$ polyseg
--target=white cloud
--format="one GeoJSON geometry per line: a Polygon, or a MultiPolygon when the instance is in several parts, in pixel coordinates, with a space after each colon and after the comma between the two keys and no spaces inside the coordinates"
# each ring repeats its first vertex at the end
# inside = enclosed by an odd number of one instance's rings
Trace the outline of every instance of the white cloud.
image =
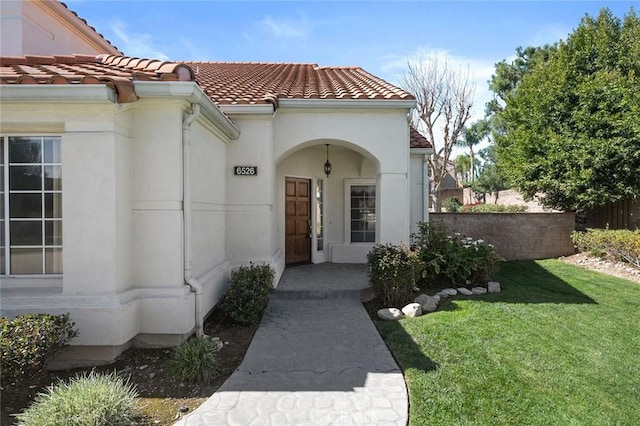
{"type": "Polygon", "coordinates": [[[135,33],[127,30],[126,26],[122,21],[117,21],[111,24],[111,29],[119,40],[114,43],[126,56],[165,60],[169,59],[169,57],[159,49],[153,46],[152,35],[140,33],[135,33]]]}
{"type": "Polygon", "coordinates": [[[274,38],[283,39],[299,38],[304,37],[310,32],[310,24],[305,14],[301,12],[298,12],[298,16],[294,18],[275,18],[268,15],[257,23],[257,27],[260,31],[269,35],[274,38]]]}
{"type": "Polygon", "coordinates": [[[573,32],[565,27],[555,26],[546,26],[538,29],[534,35],[527,41],[527,46],[542,46],[546,44],[552,44],[557,42],[561,40],[561,39],[567,41],[568,35],[573,32]]]}

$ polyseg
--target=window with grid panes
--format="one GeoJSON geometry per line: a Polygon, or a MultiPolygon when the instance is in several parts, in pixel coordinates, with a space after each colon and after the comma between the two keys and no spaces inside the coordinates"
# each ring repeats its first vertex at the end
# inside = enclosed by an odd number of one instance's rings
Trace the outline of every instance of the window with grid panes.
{"type": "Polygon", "coordinates": [[[0,275],[29,275],[62,274],[62,183],[61,138],[57,136],[5,136],[0,139],[0,165],[1,169],[0,196],[2,203],[0,210],[0,275]]]}
{"type": "Polygon", "coordinates": [[[376,213],[375,209],[376,199],[376,189],[375,185],[351,185],[350,190],[350,223],[351,243],[364,242],[375,242],[375,233],[376,213]]]}

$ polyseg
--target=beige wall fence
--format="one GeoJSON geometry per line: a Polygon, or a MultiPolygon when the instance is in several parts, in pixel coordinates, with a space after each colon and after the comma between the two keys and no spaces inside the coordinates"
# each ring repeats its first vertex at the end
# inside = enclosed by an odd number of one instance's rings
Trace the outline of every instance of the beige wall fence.
{"type": "Polygon", "coordinates": [[[575,213],[569,213],[430,213],[429,218],[430,222],[441,221],[453,232],[458,232],[463,235],[483,240],[488,243],[495,245],[499,254],[507,260],[539,259],[556,257],[574,254],[574,248],[570,236],[575,227],[575,213]]]}

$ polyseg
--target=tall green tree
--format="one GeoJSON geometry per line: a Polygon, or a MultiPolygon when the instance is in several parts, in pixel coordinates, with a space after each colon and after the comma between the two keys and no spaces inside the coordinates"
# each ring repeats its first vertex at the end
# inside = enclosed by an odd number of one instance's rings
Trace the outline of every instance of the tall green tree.
{"type": "Polygon", "coordinates": [[[465,154],[461,154],[456,157],[454,169],[457,175],[459,181],[469,182],[470,178],[470,172],[472,168],[472,164],[471,157],[465,154]]]}
{"type": "Polygon", "coordinates": [[[473,183],[471,187],[476,194],[482,194],[484,200],[486,192],[494,195],[494,204],[497,203],[499,195],[499,191],[509,188],[506,179],[497,164],[497,154],[495,144],[491,144],[479,152],[479,156],[484,160],[483,167],[478,177],[473,183]]]}
{"type": "Polygon", "coordinates": [[[457,142],[458,144],[469,149],[470,165],[470,177],[469,181],[473,181],[477,175],[476,161],[474,147],[484,140],[489,135],[490,131],[489,121],[485,120],[479,120],[470,125],[469,127],[464,130],[463,138],[457,142]]]}
{"type": "Polygon", "coordinates": [[[524,73],[511,94],[505,94],[505,108],[497,113],[504,130],[497,136],[499,167],[512,185],[528,199],[539,193],[543,204],[547,207],[570,210],[589,208],[640,194],[640,20],[632,8],[622,21],[603,8],[596,19],[587,15],[565,42],[561,42],[550,52],[547,61],[534,61],[531,69],[524,73]]]}

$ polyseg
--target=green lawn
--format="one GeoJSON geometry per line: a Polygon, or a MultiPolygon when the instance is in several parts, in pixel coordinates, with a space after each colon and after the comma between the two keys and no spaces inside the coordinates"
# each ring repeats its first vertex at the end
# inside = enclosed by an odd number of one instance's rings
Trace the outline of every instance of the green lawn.
{"type": "Polygon", "coordinates": [[[380,332],[404,371],[410,397],[410,425],[640,425],[640,284],[581,269],[556,260],[533,262],[507,262],[498,277],[503,290],[500,294],[471,297],[445,302],[437,312],[418,318],[377,324],[380,332]]]}

